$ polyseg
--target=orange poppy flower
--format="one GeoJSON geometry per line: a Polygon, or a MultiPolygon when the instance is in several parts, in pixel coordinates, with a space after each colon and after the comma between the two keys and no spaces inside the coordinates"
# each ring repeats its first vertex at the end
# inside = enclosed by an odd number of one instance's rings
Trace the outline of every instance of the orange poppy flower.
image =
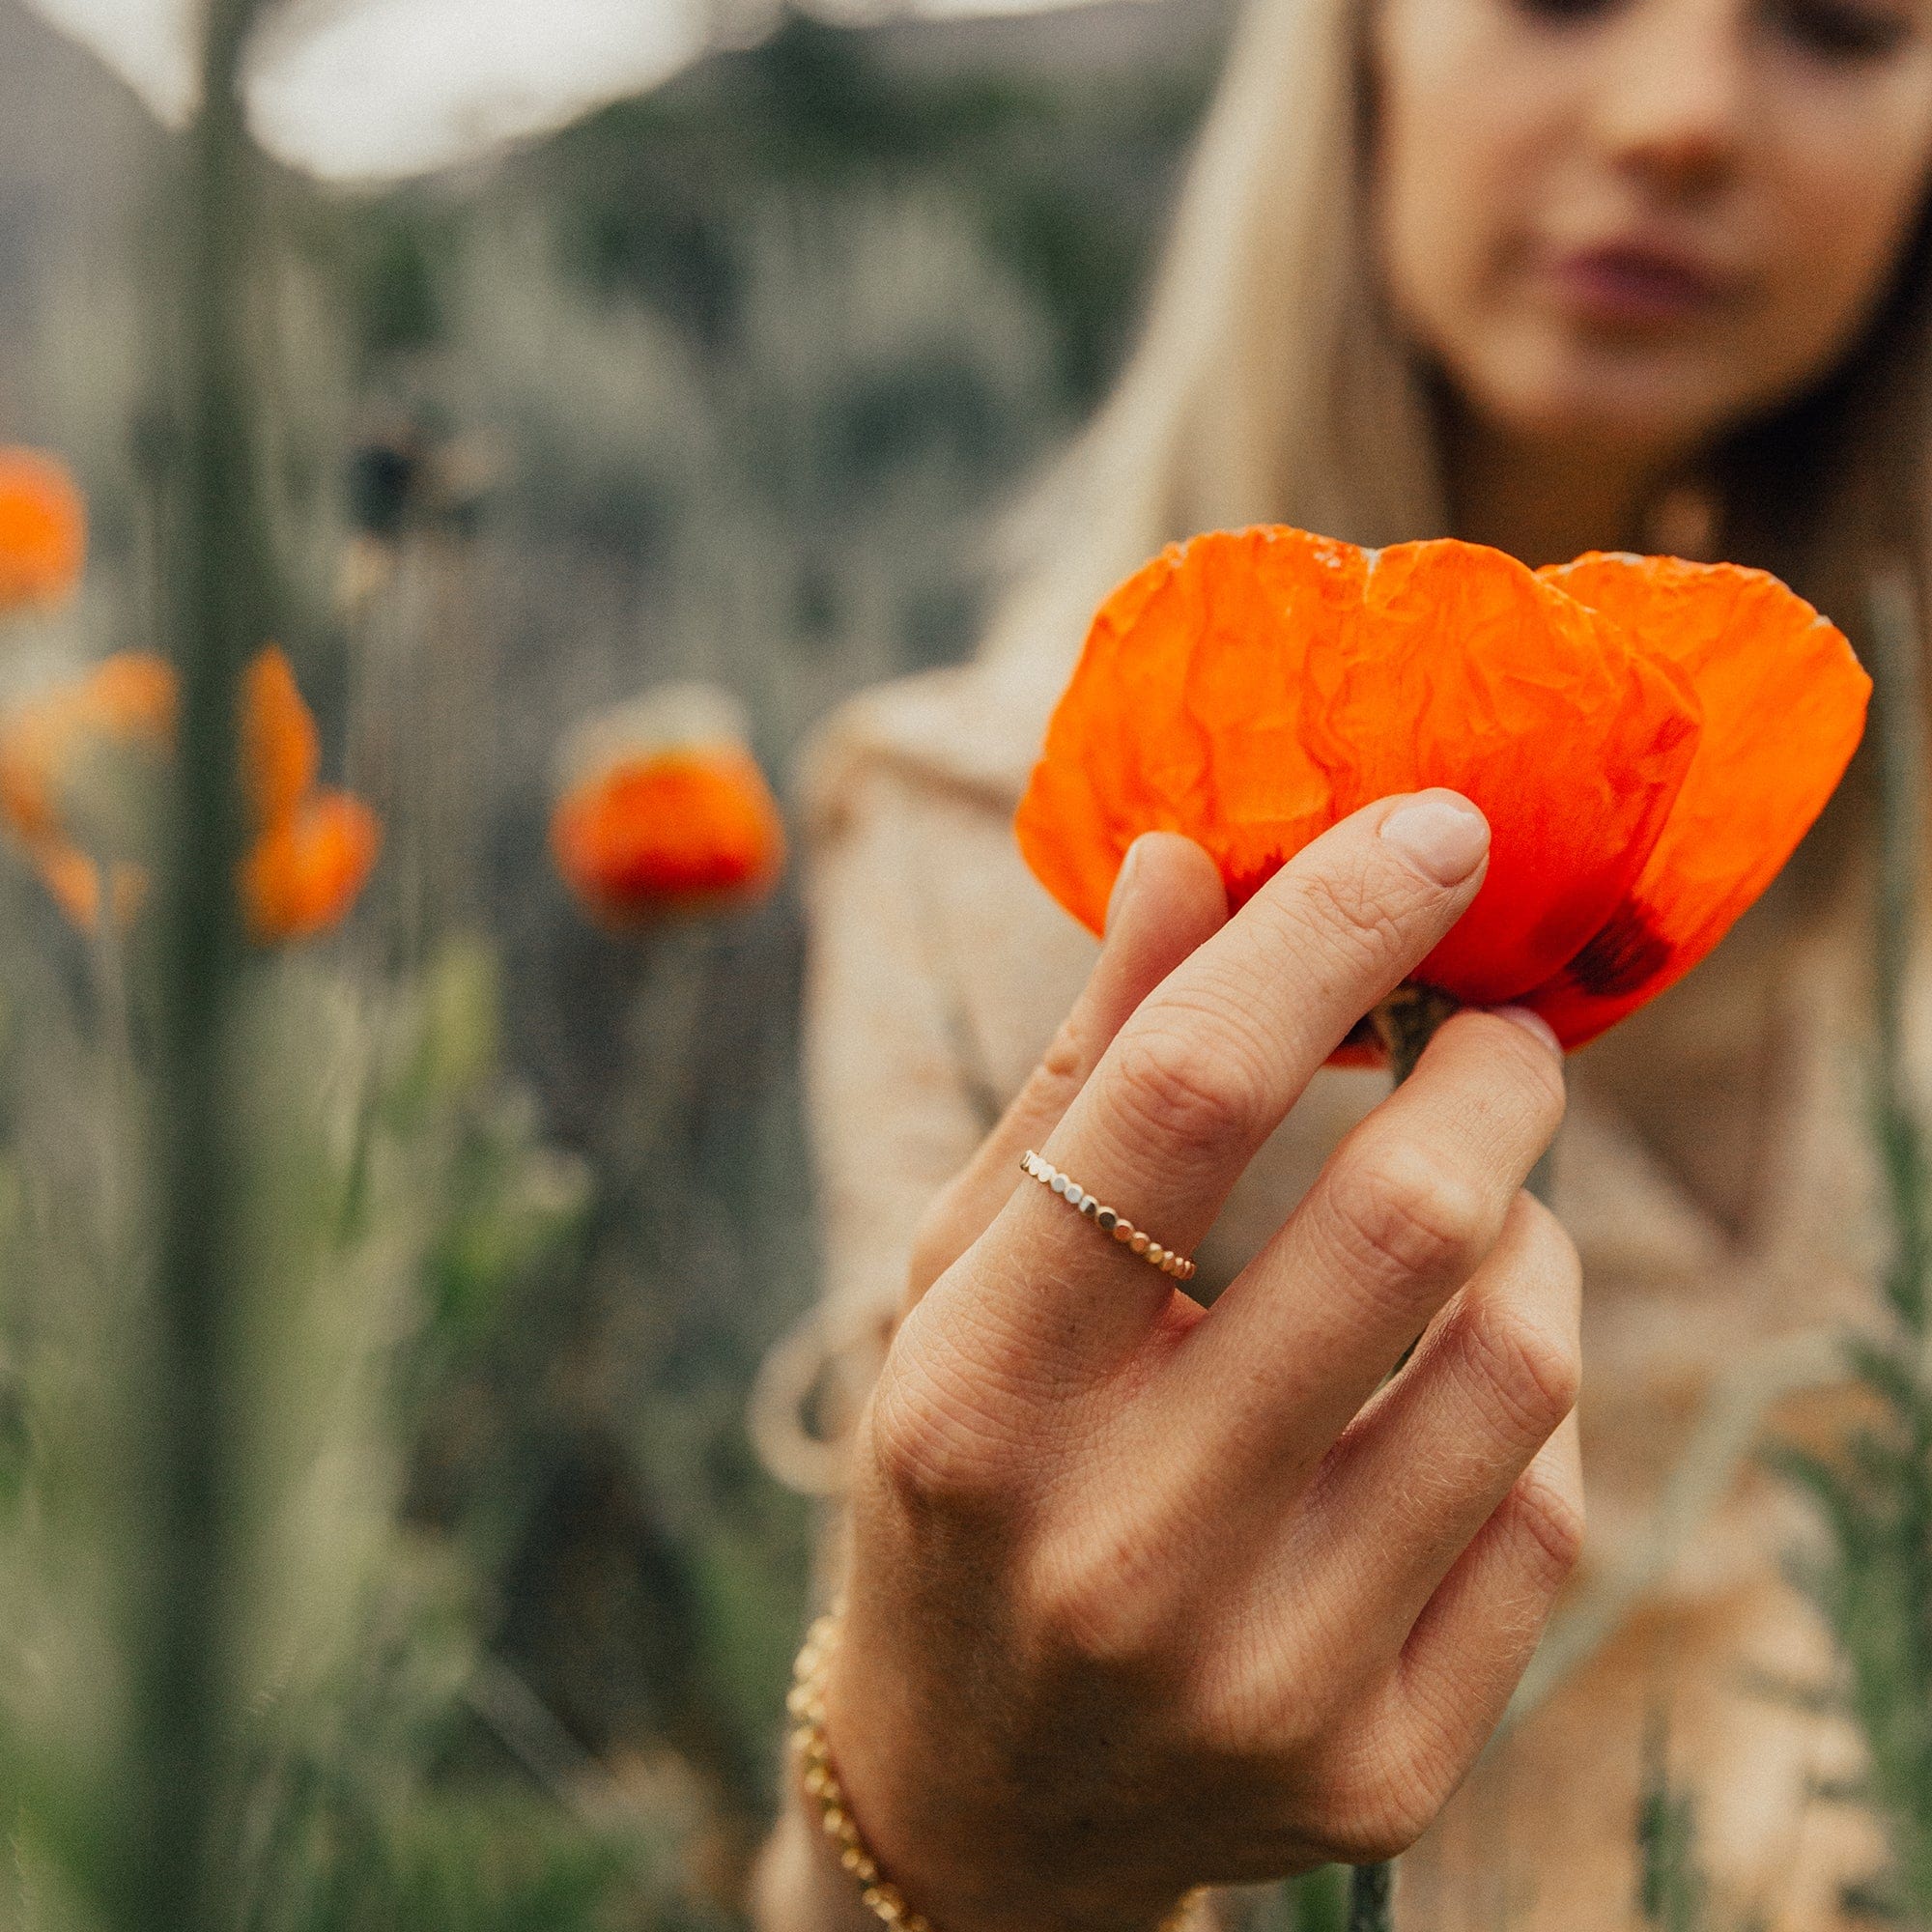
{"type": "Polygon", "coordinates": [[[76,816],[84,816],[86,780],[104,760],[115,764],[132,754],[161,755],[172,742],[176,703],[173,675],[165,661],[150,653],[127,652],[104,659],[79,680],[43,695],[0,722],[0,815],[63,910],[83,930],[96,929],[103,895],[110,894],[119,917],[130,918],[146,884],[140,865],[124,856],[99,860],[86,851],[71,826],[76,816]]]}
{"type": "Polygon", "coordinates": [[[264,827],[243,861],[241,881],[243,905],[251,931],[260,939],[272,942],[305,938],[334,925],[354,903],[374,866],[380,847],[380,827],[374,812],[364,803],[341,791],[323,791],[303,801],[294,812],[264,827]]]}
{"type": "Polygon", "coordinates": [[[1217,858],[1235,905],[1327,826],[1378,797],[1440,784],[1472,798],[1492,825],[1491,867],[1474,903],[1414,977],[1464,1003],[1530,1005],[1574,1047],[1668,985],[1705,954],[1779,868],[1829,798],[1861,736],[1870,686],[1842,635],[1772,576],[1733,566],[1598,554],[1534,573],[1498,551],[1445,539],[1371,551],[1280,526],[1201,536],[1165,552],[1117,589],[1099,611],[1016,815],[1018,842],[1034,872],[1067,909],[1097,932],[1124,849],[1147,829],[1182,831],[1217,858]]]}
{"type": "Polygon", "coordinates": [[[379,820],[367,806],[343,791],[318,790],[320,736],[284,651],[270,645],[256,655],[244,673],[240,729],[243,782],[256,833],[242,866],[240,884],[244,914],[253,936],[268,943],[306,938],[336,925],[354,905],[374,867],[382,843],[379,820]]]}
{"type": "Polygon", "coordinates": [[[0,812],[18,838],[33,845],[58,837],[64,816],[60,793],[63,782],[93,751],[122,749],[165,750],[172,740],[177,703],[173,674],[165,660],[146,652],[125,652],[104,659],[76,682],[47,692],[0,721],[0,812]]]}
{"type": "MultiPolygon", "coordinates": [[[[99,859],[87,849],[74,826],[76,781],[96,753],[166,753],[173,746],[178,699],[175,674],[166,660],[145,653],[123,653],[104,660],[77,682],[47,693],[0,723],[0,814],[64,912],[85,931],[98,927],[103,897],[111,897],[117,920],[130,920],[145,891],[145,869],[127,858],[99,859]]],[[[284,653],[270,646],[244,671],[240,727],[243,783],[253,838],[239,879],[247,924],[257,938],[271,942],[310,936],[337,923],[354,903],[374,865],[381,838],[375,814],[348,794],[317,789],[319,737],[284,653]]]]}
{"type": "Polygon", "coordinates": [[[259,652],[244,670],[240,724],[242,766],[249,805],[259,825],[273,825],[294,816],[316,783],[321,762],[319,734],[285,652],[272,644],[259,652]]]}
{"type": "Polygon", "coordinates": [[[769,891],[783,867],[785,841],[781,817],[765,777],[744,744],[735,702],[706,687],[671,687],[599,718],[581,729],[565,755],[565,779],[551,826],[551,848],[563,878],[591,910],[613,924],[634,923],[664,914],[702,912],[757,900],[769,891]]]}
{"type": "Polygon", "coordinates": [[[79,580],[86,550],[86,513],[84,500],[66,469],[51,457],[21,447],[0,447],[0,616],[20,609],[57,604],[67,597],[79,580]]]}

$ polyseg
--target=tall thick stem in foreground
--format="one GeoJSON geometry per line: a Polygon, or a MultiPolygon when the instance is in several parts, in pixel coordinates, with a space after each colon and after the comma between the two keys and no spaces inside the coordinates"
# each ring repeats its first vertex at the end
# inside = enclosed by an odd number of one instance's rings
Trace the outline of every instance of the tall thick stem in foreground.
{"type": "Polygon", "coordinates": [[[228,1104],[227,1056],[241,958],[233,884],[239,851],[235,704],[240,671],[264,621],[263,562],[247,374],[253,364],[247,321],[255,172],[236,81],[257,0],[208,0],[200,110],[185,138],[168,289],[168,409],[173,428],[159,614],[182,692],[180,756],[156,996],[156,1108],[153,1151],[156,1240],[151,1364],[140,1390],[139,1543],[131,1628],[131,1723],[128,1832],[115,1873],[114,1921],[131,1932],[169,1932],[220,1922],[218,1827],[231,1729],[230,1672],[238,1519],[232,1350],[241,1287],[239,1162],[228,1104]]]}

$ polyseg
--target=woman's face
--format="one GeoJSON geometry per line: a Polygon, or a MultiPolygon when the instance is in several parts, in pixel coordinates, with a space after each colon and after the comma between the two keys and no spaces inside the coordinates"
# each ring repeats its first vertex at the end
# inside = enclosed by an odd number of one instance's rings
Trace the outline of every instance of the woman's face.
{"type": "Polygon", "coordinates": [[[1559,444],[1576,440],[1659,466],[1680,460],[1742,417],[1801,391],[1846,348],[1878,298],[1912,225],[1932,160],[1932,0],[1379,0],[1375,29],[1377,236],[1385,284],[1405,327],[1444,368],[1468,408],[1503,434],[1559,444]]]}

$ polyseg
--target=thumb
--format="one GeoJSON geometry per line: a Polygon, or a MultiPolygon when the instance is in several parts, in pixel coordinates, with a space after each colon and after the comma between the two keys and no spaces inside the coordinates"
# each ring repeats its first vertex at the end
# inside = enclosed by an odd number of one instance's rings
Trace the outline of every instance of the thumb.
{"type": "Polygon", "coordinates": [[[1203,848],[1179,834],[1154,832],[1136,838],[1125,856],[1110,899],[1102,951],[1084,988],[1040,1062],[966,1167],[942,1190],[925,1217],[911,1260],[905,1307],[909,1309],[988,1226],[1019,1182],[1017,1164],[1024,1151],[1043,1145],[1124,1021],[1158,983],[1227,921],[1226,895],[1215,864],[1203,848]]]}

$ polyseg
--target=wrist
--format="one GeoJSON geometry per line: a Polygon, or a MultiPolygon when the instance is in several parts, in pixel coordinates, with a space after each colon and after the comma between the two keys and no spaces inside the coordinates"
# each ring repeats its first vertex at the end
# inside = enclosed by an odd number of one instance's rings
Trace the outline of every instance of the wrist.
{"type": "Polygon", "coordinates": [[[757,1861],[751,1887],[751,1918],[757,1932],[881,1932],[879,1920],[862,1904],[857,1885],[838,1861],[838,1849],[820,1829],[818,1803],[804,1791],[796,1775],[786,1778],[782,1808],[757,1861]]]}
{"type": "MultiPolygon", "coordinates": [[[[983,1777],[940,1792],[935,1775],[895,1781],[873,1754],[856,1750],[849,1761],[833,1742],[872,1735],[860,1726],[845,1727],[855,1710],[832,1682],[839,1654],[842,1617],[837,1612],[819,1619],[801,1653],[788,1707],[794,1719],[791,1790],[812,1836],[819,1841],[818,1869],[862,1909],[858,1923],[872,1932],[882,1923],[908,1932],[1174,1932],[1188,1922],[1193,1891],[1182,1898],[1078,1900],[1054,1882],[1059,1873],[999,1851],[998,1844],[1016,1835],[978,1810],[971,1783],[1006,1782],[983,1777]],[[894,1790],[918,1792],[921,1802],[909,1807],[894,1802],[894,1790]],[[852,1762],[858,1763],[858,1799],[853,1796],[852,1762]]],[[[859,1671],[860,1678],[879,1689],[876,1675],[859,1671]]]]}

